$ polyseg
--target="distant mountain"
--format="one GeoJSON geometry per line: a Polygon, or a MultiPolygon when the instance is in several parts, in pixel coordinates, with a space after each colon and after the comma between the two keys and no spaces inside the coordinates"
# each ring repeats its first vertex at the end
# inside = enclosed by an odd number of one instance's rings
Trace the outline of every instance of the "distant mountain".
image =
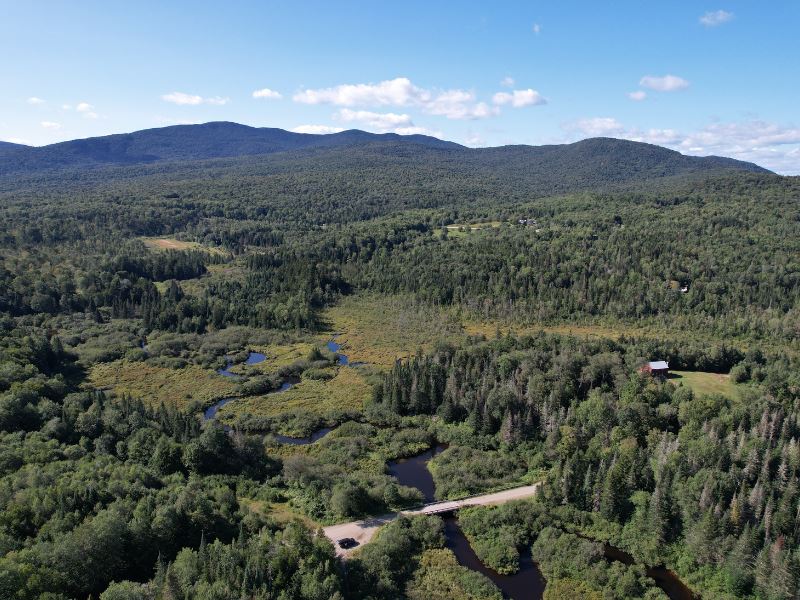
{"type": "Polygon", "coordinates": [[[325,169],[371,164],[378,168],[390,158],[392,168],[400,161],[407,167],[441,170],[445,172],[501,178],[508,182],[536,183],[536,188],[557,191],[581,189],[595,185],[632,182],[697,173],[725,170],[770,172],[754,164],[721,157],[692,157],[655,145],[612,138],[593,138],[570,144],[539,146],[516,145],[475,149],[424,135],[375,134],[357,130],[350,130],[332,134],[301,134],[275,128],[256,128],[229,122],[212,122],[200,125],[181,125],[64,142],[42,147],[21,146],[7,143],[0,147],[0,175],[7,179],[26,175],[57,174],[62,170],[84,170],[90,167],[115,167],[167,163],[186,165],[186,169],[205,168],[204,160],[216,159],[248,159],[263,157],[266,163],[301,170],[307,166],[325,169]]]}
{"type": "Polygon", "coordinates": [[[25,145],[2,141],[0,141],[0,158],[19,150],[23,150],[30,147],[25,145]]]}
{"type": "Polygon", "coordinates": [[[200,160],[218,158],[261,155],[315,147],[338,147],[382,141],[410,143],[437,148],[463,148],[457,144],[422,135],[401,136],[396,134],[375,134],[357,130],[350,130],[332,134],[301,134],[275,128],[256,128],[229,122],[212,122],[198,125],[181,125],[143,130],[127,134],[118,134],[63,142],[41,147],[18,146],[0,154],[0,174],[101,165],[126,165],[170,161],[200,160]]]}
{"type": "Polygon", "coordinates": [[[541,177],[551,179],[555,176],[562,178],[578,178],[590,183],[593,178],[603,183],[645,180],[707,171],[734,170],[767,173],[771,172],[755,164],[724,157],[711,156],[707,157],[687,156],[673,150],[656,145],[614,138],[591,138],[569,144],[537,146],[517,145],[480,149],[481,163],[499,168],[513,163],[534,171],[541,177]]]}

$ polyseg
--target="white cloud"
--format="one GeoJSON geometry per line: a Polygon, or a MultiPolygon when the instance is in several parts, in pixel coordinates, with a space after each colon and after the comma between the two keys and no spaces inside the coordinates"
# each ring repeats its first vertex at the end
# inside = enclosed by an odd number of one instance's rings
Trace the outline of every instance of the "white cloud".
{"type": "Polygon", "coordinates": [[[499,108],[491,107],[483,102],[476,102],[474,93],[461,90],[448,90],[440,93],[422,106],[423,110],[430,114],[444,116],[449,119],[464,120],[486,118],[500,113],[499,108]]]}
{"type": "Polygon", "coordinates": [[[63,109],[61,110],[71,110],[72,108],[72,106],[68,104],[62,104],[61,108],[63,109]]]}
{"type": "Polygon", "coordinates": [[[484,139],[478,134],[474,133],[468,133],[468,136],[464,139],[464,144],[471,147],[479,147],[484,145],[485,143],[484,139]]]}
{"type": "Polygon", "coordinates": [[[344,84],[329,88],[303,90],[293,96],[294,101],[306,104],[332,104],[340,106],[379,106],[392,105],[401,106],[420,103],[429,99],[430,93],[414,85],[408,78],[400,77],[392,80],[383,81],[377,84],[344,84]]]}
{"type": "Polygon", "coordinates": [[[315,125],[309,124],[307,125],[303,125],[293,128],[292,131],[297,133],[318,134],[329,134],[344,131],[344,128],[324,125],[315,125]]]}
{"type": "Polygon", "coordinates": [[[547,103],[546,99],[536,91],[530,88],[525,90],[515,90],[511,93],[501,92],[494,94],[493,99],[494,104],[499,105],[510,105],[516,108],[533,105],[542,105],[547,103]]]}
{"type": "Polygon", "coordinates": [[[205,98],[198,95],[187,94],[182,92],[173,92],[162,96],[162,100],[179,105],[198,105],[202,104],[219,105],[225,105],[229,100],[228,98],[218,97],[211,97],[205,98]]]}
{"type": "Polygon", "coordinates": [[[430,130],[424,127],[414,125],[411,116],[407,114],[387,113],[382,113],[360,110],[353,110],[345,108],[334,115],[335,120],[351,123],[359,123],[368,130],[380,133],[392,132],[401,135],[412,135],[416,134],[442,137],[441,132],[430,130]]]}
{"type": "Polygon", "coordinates": [[[40,124],[43,128],[52,130],[56,130],[61,128],[61,124],[56,122],[48,121],[42,121],[40,124]]]}
{"type": "Polygon", "coordinates": [[[258,99],[273,99],[277,100],[282,98],[282,95],[278,92],[267,88],[256,90],[252,93],[252,97],[258,99]]]}
{"type": "Polygon", "coordinates": [[[536,23],[534,23],[532,27],[532,30],[535,35],[539,35],[541,31],[542,28],[540,24],[536,23]]]}
{"type": "Polygon", "coordinates": [[[512,87],[515,85],[515,81],[513,77],[507,76],[500,81],[500,85],[504,87],[512,87]]]}
{"type": "Polygon", "coordinates": [[[411,126],[407,127],[400,127],[395,129],[394,132],[399,135],[424,135],[440,138],[444,137],[442,133],[438,131],[433,131],[428,129],[424,127],[416,126],[411,126]]]}
{"type": "Polygon", "coordinates": [[[303,90],[292,96],[295,102],[314,105],[327,104],[346,107],[403,106],[415,106],[430,114],[445,116],[450,119],[468,119],[485,118],[499,112],[482,102],[477,102],[473,92],[458,89],[438,91],[429,90],[416,86],[408,78],[400,77],[375,84],[344,84],[329,88],[303,90]]]}
{"type": "Polygon", "coordinates": [[[22,138],[11,137],[7,138],[4,138],[1,140],[9,143],[25,145],[32,145],[30,141],[26,139],[22,138]]]}
{"type": "Polygon", "coordinates": [[[356,111],[349,109],[342,109],[336,114],[334,118],[346,122],[360,122],[374,129],[385,131],[393,130],[398,127],[408,127],[413,125],[411,117],[407,114],[385,113],[379,113],[361,110],[356,111]]]}
{"type": "Polygon", "coordinates": [[[636,90],[638,91],[631,92],[626,95],[632,100],[635,101],[641,101],[647,98],[647,93],[641,90],[636,90]]]}
{"type": "Polygon", "coordinates": [[[699,18],[699,22],[706,27],[715,27],[730,21],[734,18],[733,13],[723,10],[718,10],[716,11],[711,11],[707,12],[699,18]]]}
{"type": "Polygon", "coordinates": [[[567,124],[562,128],[573,134],[571,139],[587,136],[605,135],[665,146],[685,154],[706,156],[711,155],[724,156],[755,163],[777,172],[789,175],[800,175],[800,127],[781,125],[760,120],[753,120],[740,122],[714,123],[695,131],[683,132],[668,128],[654,128],[643,130],[625,127],[614,118],[603,118],[585,119],[567,124]]]}
{"type": "Polygon", "coordinates": [[[94,106],[86,102],[81,102],[75,107],[76,111],[82,114],[85,118],[96,119],[98,118],[98,114],[94,110],[94,106]]]}
{"type": "Polygon", "coordinates": [[[173,92],[168,94],[163,95],[162,99],[168,102],[180,105],[198,105],[203,103],[203,98],[198,95],[192,95],[179,92],[173,92]]]}
{"type": "Polygon", "coordinates": [[[610,117],[597,117],[582,119],[564,124],[562,128],[571,132],[577,132],[589,137],[615,135],[624,131],[622,124],[614,118],[610,117]]]}
{"type": "Polygon", "coordinates": [[[668,74],[664,76],[644,76],[640,81],[640,85],[643,87],[663,92],[678,91],[686,88],[690,85],[688,81],[680,77],[668,74]]]}
{"type": "Polygon", "coordinates": [[[35,97],[30,97],[27,99],[27,103],[33,105],[40,105],[45,104],[46,101],[40,98],[33,96],[35,97]]]}

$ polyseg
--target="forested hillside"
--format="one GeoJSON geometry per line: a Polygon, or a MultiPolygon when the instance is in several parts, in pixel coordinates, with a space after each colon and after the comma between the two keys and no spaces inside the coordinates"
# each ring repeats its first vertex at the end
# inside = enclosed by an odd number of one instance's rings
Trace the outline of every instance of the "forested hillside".
{"type": "Polygon", "coordinates": [[[34,149],[0,148],[0,556],[0,597],[24,599],[356,599],[501,598],[498,576],[536,568],[546,581],[544,598],[794,598],[800,584],[798,536],[800,457],[800,181],[727,159],[687,157],[655,146],[601,138],[564,146],[469,149],[430,138],[393,139],[356,132],[316,137],[222,123],[195,128],[169,128],[34,149]],[[432,448],[428,467],[437,498],[445,500],[541,482],[537,498],[460,511],[456,522],[485,571],[473,569],[453,543],[453,524],[434,517],[400,518],[344,561],[319,527],[419,505],[425,491],[400,477],[392,466],[432,448]],[[670,378],[651,377],[639,370],[650,359],[670,362],[670,378]]]}

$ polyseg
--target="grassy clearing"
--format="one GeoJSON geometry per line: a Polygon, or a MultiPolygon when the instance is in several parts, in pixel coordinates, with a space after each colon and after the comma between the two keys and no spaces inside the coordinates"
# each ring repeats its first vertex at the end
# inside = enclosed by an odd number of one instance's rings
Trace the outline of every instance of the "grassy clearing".
{"type": "Polygon", "coordinates": [[[473,231],[478,231],[484,229],[491,229],[501,227],[501,221],[489,221],[491,222],[469,223],[453,224],[445,226],[449,236],[461,236],[466,235],[473,231]]]}
{"type": "Polygon", "coordinates": [[[342,352],[348,355],[351,361],[361,361],[385,367],[390,366],[397,360],[413,355],[419,347],[427,351],[439,340],[456,341],[468,335],[483,335],[489,338],[494,337],[498,330],[504,335],[510,332],[517,334],[532,334],[541,331],[578,336],[600,337],[616,339],[623,335],[647,337],[656,335],[655,331],[647,327],[586,325],[580,324],[545,325],[534,323],[511,323],[494,320],[480,320],[470,317],[462,317],[456,310],[447,308],[415,305],[411,299],[400,296],[384,296],[361,294],[344,298],[338,305],[326,311],[325,317],[333,331],[340,333],[337,341],[343,344],[342,352]]]}
{"type": "Polygon", "coordinates": [[[437,340],[454,338],[464,334],[459,321],[444,310],[433,307],[416,305],[408,298],[398,296],[392,297],[363,294],[344,298],[338,305],[326,311],[325,317],[333,330],[341,335],[336,339],[343,347],[341,351],[349,356],[351,362],[362,362],[385,367],[393,365],[396,360],[413,355],[418,348],[429,349],[437,340]]]}
{"type": "MultiPolygon", "coordinates": [[[[252,365],[238,364],[233,366],[230,371],[239,374],[251,374],[272,373],[277,371],[283,367],[290,365],[296,361],[307,357],[315,344],[308,342],[300,342],[291,344],[252,345],[248,348],[255,352],[263,353],[267,358],[263,361],[252,365]]],[[[323,341],[315,345],[324,346],[323,341]]]]}
{"type": "Polygon", "coordinates": [[[149,403],[173,403],[182,408],[186,407],[196,401],[209,404],[214,400],[236,394],[236,385],[228,379],[201,367],[192,365],[179,369],[175,369],[153,366],[146,363],[118,360],[113,362],[95,365],[89,372],[89,381],[95,388],[112,389],[119,394],[125,393],[149,403]]]}
{"type": "Polygon", "coordinates": [[[207,273],[200,277],[181,281],[180,284],[185,293],[197,297],[201,297],[210,283],[221,280],[232,281],[244,281],[247,275],[247,271],[245,267],[234,262],[228,263],[207,265],[207,273]]]}
{"type": "Polygon", "coordinates": [[[669,380],[675,384],[682,384],[690,387],[696,395],[703,395],[720,394],[729,398],[734,399],[739,398],[739,387],[730,379],[729,375],[713,373],[693,371],[671,371],[669,380]]]}
{"type": "Polygon", "coordinates": [[[153,250],[203,250],[215,254],[226,254],[221,248],[215,248],[204,246],[197,242],[179,240],[172,238],[164,238],[142,237],[141,240],[147,247],[153,250]]]}
{"type": "Polygon", "coordinates": [[[302,521],[310,530],[315,530],[321,527],[321,524],[308,516],[292,507],[289,502],[268,502],[240,497],[239,502],[241,506],[254,513],[270,517],[279,523],[284,524],[297,520],[302,521]]]}
{"type": "Polygon", "coordinates": [[[371,394],[371,387],[359,370],[351,367],[339,367],[335,376],[328,381],[304,380],[287,391],[240,399],[221,408],[218,414],[221,419],[247,413],[255,415],[273,416],[286,412],[303,411],[322,414],[335,410],[360,410],[371,394]]]}

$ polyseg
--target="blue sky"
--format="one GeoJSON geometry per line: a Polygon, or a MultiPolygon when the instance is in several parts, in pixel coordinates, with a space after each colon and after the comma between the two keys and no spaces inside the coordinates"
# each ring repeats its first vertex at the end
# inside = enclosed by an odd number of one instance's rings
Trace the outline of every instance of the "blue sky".
{"type": "Polygon", "coordinates": [[[63,140],[183,123],[228,120],[251,125],[320,132],[357,128],[380,132],[427,133],[473,146],[560,143],[601,135],[653,142],[691,154],[720,154],[753,161],[783,173],[800,175],[800,2],[521,2],[129,2],[0,1],[0,139],[40,145],[63,140]]]}

